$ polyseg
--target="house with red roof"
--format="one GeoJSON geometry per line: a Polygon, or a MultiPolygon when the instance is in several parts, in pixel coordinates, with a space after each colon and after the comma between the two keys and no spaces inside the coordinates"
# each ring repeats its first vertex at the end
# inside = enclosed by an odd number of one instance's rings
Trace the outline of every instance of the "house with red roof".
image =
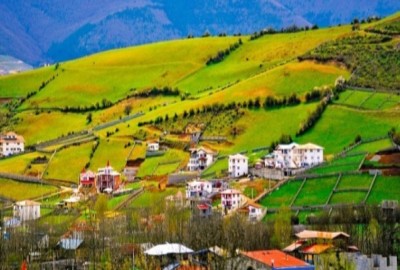
{"type": "Polygon", "coordinates": [[[290,245],[283,249],[284,252],[290,253],[297,257],[301,258],[310,263],[314,263],[319,255],[338,250],[343,251],[358,251],[357,247],[353,246],[349,246],[348,240],[350,236],[343,232],[329,232],[321,231],[305,230],[301,232],[296,234],[297,240],[290,245]]]}
{"type": "Polygon", "coordinates": [[[121,180],[120,173],[117,172],[111,167],[109,162],[107,162],[107,166],[103,168],[99,168],[97,174],[97,178],[96,185],[98,192],[110,192],[114,191],[118,189],[121,183],[121,180]]]}
{"type": "Polygon", "coordinates": [[[79,180],[79,184],[81,187],[88,188],[94,187],[96,183],[95,182],[96,174],[93,172],[84,168],[83,169],[80,174],[79,180]]]}
{"type": "Polygon", "coordinates": [[[241,267],[237,269],[252,270],[276,270],[280,269],[289,270],[313,270],[316,268],[314,266],[309,264],[302,260],[287,254],[281,251],[277,250],[258,250],[260,251],[255,251],[241,252],[239,262],[240,266],[241,267]]]}

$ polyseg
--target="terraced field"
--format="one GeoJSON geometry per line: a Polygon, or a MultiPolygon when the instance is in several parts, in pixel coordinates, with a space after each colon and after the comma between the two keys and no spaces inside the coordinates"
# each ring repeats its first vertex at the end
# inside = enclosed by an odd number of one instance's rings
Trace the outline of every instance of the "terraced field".
{"type": "Polygon", "coordinates": [[[29,199],[33,199],[53,192],[57,192],[58,188],[49,185],[35,184],[25,183],[11,180],[7,179],[0,179],[0,185],[1,187],[0,192],[0,196],[1,196],[17,201],[29,199]]]}
{"type": "Polygon", "coordinates": [[[281,205],[289,206],[292,200],[302,184],[302,181],[298,180],[296,181],[291,181],[283,185],[266,196],[260,201],[260,204],[267,207],[279,208],[281,205]]]}
{"type": "Polygon", "coordinates": [[[340,94],[340,97],[335,103],[354,107],[367,110],[379,110],[392,108],[398,106],[400,103],[400,98],[398,95],[391,93],[385,93],[369,91],[347,90],[345,92],[340,94]]]}
{"type": "Polygon", "coordinates": [[[327,178],[313,179],[307,179],[303,187],[294,202],[293,206],[316,205],[324,205],[327,201],[331,192],[334,187],[338,177],[325,177],[327,178]]]}

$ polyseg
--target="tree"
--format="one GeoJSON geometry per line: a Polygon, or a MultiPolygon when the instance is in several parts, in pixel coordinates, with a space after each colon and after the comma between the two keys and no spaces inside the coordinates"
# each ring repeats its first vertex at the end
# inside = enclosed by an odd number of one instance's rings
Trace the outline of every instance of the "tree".
{"type": "Polygon", "coordinates": [[[105,194],[101,194],[97,197],[96,202],[94,208],[96,212],[97,216],[99,219],[103,219],[104,217],[105,212],[108,210],[108,199],[106,195],[105,194]]]}
{"type": "Polygon", "coordinates": [[[92,121],[92,113],[89,113],[86,118],[87,122],[87,124],[91,123],[92,121]]]}
{"type": "Polygon", "coordinates": [[[124,111],[124,112],[126,115],[130,115],[130,114],[132,110],[132,105],[129,104],[125,106],[124,111]]]}
{"type": "Polygon", "coordinates": [[[281,206],[283,207],[280,207],[275,219],[274,226],[274,235],[272,240],[275,244],[277,246],[282,249],[283,248],[287,245],[289,244],[292,233],[291,220],[291,213],[290,209],[286,206],[281,206]]]}

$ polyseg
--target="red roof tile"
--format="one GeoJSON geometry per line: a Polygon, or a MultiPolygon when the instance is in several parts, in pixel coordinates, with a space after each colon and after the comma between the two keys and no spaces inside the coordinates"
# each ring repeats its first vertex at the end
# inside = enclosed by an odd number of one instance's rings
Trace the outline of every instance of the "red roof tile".
{"type": "Polygon", "coordinates": [[[309,265],[305,262],[278,250],[261,250],[259,251],[255,251],[243,252],[242,254],[252,259],[262,263],[271,267],[272,266],[272,262],[274,263],[274,267],[279,268],[286,267],[307,266],[309,265]]]}

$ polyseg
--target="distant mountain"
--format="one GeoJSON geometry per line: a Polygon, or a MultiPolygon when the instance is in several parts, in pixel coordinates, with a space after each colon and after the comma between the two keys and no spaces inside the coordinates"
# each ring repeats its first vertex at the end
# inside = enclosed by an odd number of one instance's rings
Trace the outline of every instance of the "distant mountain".
{"type": "Polygon", "coordinates": [[[122,0],[15,0],[0,2],[0,54],[11,55],[31,64],[37,65],[45,63],[65,60],[108,49],[182,37],[190,34],[198,36],[207,31],[212,34],[225,33],[251,33],[267,27],[280,28],[294,24],[301,26],[313,24],[324,26],[348,23],[355,17],[361,18],[373,15],[386,16],[400,10],[400,1],[395,0],[250,0],[122,0]]]}
{"type": "Polygon", "coordinates": [[[10,56],[0,55],[0,75],[4,75],[16,73],[32,69],[32,66],[31,66],[27,64],[22,61],[10,56]]]}

